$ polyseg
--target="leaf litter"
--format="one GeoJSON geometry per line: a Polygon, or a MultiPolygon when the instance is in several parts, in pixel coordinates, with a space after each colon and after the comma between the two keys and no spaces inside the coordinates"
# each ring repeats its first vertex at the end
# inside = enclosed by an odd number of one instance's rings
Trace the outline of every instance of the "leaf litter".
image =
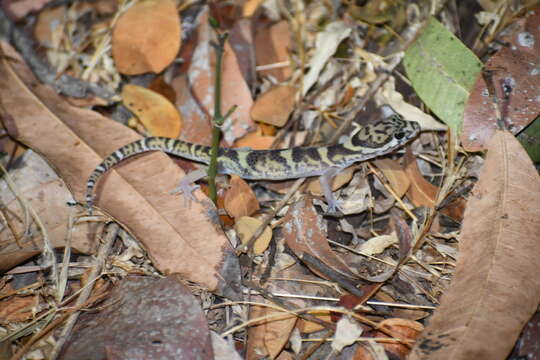
{"type": "MultiPolygon", "coordinates": [[[[31,150],[10,152],[1,159],[15,181],[2,192],[0,256],[3,274],[0,280],[0,339],[2,356],[71,359],[89,354],[122,358],[138,352],[149,358],[158,352],[178,359],[197,352],[201,358],[339,358],[506,359],[510,353],[533,356],[538,339],[520,333],[540,303],[540,286],[537,280],[540,188],[537,170],[511,133],[495,129],[502,125],[516,134],[537,116],[537,27],[540,11],[527,1],[518,9],[478,1],[484,16],[504,21],[462,24],[458,32],[449,17],[480,15],[471,8],[437,7],[437,20],[425,12],[426,5],[403,2],[389,6],[385,0],[371,0],[360,6],[340,2],[258,1],[203,4],[165,0],[144,0],[112,6],[105,2],[10,9],[10,3],[0,8],[0,23],[14,35],[2,44],[0,113],[5,133],[31,150]],[[344,205],[345,213],[329,216],[316,180],[277,183],[245,181],[237,177],[221,184],[217,209],[200,190],[189,207],[170,191],[193,164],[157,153],[139,156],[118,165],[99,181],[97,204],[102,212],[90,217],[81,205],[87,176],[103,157],[140,136],[120,124],[135,114],[147,129],[135,126],[136,130],[209,145],[216,92],[213,85],[216,74],[210,15],[231,31],[222,68],[222,112],[238,105],[222,129],[222,144],[265,149],[313,145],[321,147],[380,116],[377,107],[388,103],[407,119],[419,121],[424,133],[403,149],[343,172],[331,188],[344,205]],[[23,23],[39,17],[32,35],[21,32],[7,15],[17,13],[23,23]],[[127,230],[116,233],[104,224],[115,220],[127,230]],[[99,239],[109,236],[111,247],[104,250],[99,239]],[[78,317],[80,307],[92,307],[96,310],[78,317]],[[135,101],[125,91],[141,88],[135,101]],[[40,55],[33,50],[33,41],[43,45],[40,55]],[[94,95],[81,97],[80,85],[94,95]],[[120,106],[120,93],[131,106],[120,106]],[[466,152],[487,148],[485,155],[466,152]],[[94,260],[97,247],[106,252],[94,260]],[[66,311],[73,298],[79,304],[66,311]],[[53,166],[51,170],[32,149],[53,166]]],[[[526,139],[534,145],[534,132],[526,139]]],[[[10,147],[0,138],[2,150],[10,147]]]]}

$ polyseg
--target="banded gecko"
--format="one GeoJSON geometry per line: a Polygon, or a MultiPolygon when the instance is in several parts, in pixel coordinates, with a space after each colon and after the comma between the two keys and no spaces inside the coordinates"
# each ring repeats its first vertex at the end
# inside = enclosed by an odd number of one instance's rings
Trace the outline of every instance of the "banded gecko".
{"type": "MultiPolygon", "coordinates": [[[[339,209],[339,204],[334,198],[330,187],[331,181],[337,173],[355,163],[389,153],[408,142],[419,133],[420,127],[417,122],[405,120],[386,105],[382,107],[384,118],[378,122],[356,129],[344,143],[322,147],[295,147],[290,149],[262,150],[220,148],[218,154],[218,174],[235,174],[247,180],[279,180],[320,176],[321,186],[331,213],[339,209]]],[[[158,151],[206,164],[210,163],[210,147],[165,137],[147,137],[125,145],[111,154],[93,171],[88,180],[86,198],[88,209],[91,210],[93,205],[93,193],[99,177],[109,169],[123,160],[134,155],[150,151],[158,151]]]]}

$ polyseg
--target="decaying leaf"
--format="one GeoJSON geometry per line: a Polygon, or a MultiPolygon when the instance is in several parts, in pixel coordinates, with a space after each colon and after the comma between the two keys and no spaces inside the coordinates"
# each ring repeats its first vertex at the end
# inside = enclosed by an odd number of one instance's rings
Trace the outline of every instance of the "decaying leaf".
{"type": "Polygon", "coordinates": [[[224,202],[224,208],[231,217],[235,218],[239,218],[243,216],[249,216],[260,209],[259,203],[254,193],[249,185],[237,175],[231,175],[230,186],[225,193],[224,202]]]}
{"type": "Polygon", "coordinates": [[[161,136],[175,138],[179,136],[182,126],[182,118],[173,104],[163,96],[158,93],[146,88],[135,85],[128,84],[123,87],[122,92],[123,103],[130,111],[134,113],[152,136],[161,136]]]}
{"type": "MultiPolygon", "coordinates": [[[[539,73],[540,53],[540,7],[536,7],[536,11],[531,11],[526,19],[522,19],[514,25],[519,28],[508,41],[508,46],[504,47],[487,61],[483,70],[492,80],[492,84],[499,99],[504,124],[506,129],[515,134],[519,132],[536,118],[540,112],[540,77],[539,73]]],[[[484,149],[490,139],[498,128],[496,106],[488,89],[482,76],[478,76],[471,92],[464,115],[463,132],[461,136],[461,141],[465,149],[472,152],[484,149]]]]}
{"type": "Polygon", "coordinates": [[[447,360],[468,359],[506,359],[524,325],[537,308],[540,301],[540,279],[537,275],[540,271],[538,234],[540,234],[540,179],[532,163],[513,135],[504,131],[497,131],[490,142],[484,168],[470,198],[465,212],[460,241],[460,249],[456,269],[450,289],[444,294],[439,307],[431,318],[428,326],[414,348],[410,359],[443,359],[447,360]]]}
{"type": "MultiPolygon", "coordinates": [[[[145,246],[155,266],[164,273],[178,272],[186,278],[217,292],[227,291],[228,296],[237,297],[235,293],[239,274],[237,259],[233,256],[228,240],[209,215],[214,213],[215,208],[200,191],[194,193],[199,202],[193,202],[190,208],[185,207],[183,201],[169,192],[176,187],[183,173],[164,153],[152,152],[120,165],[103,176],[98,186],[97,205],[128,228],[145,246]]],[[[39,84],[18,54],[3,42],[2,49],[7,56],[0,59],[0,111],[5,125],[11,136],[44,155],[72,191],[74,198],[83,203],[87,178],[103,158],[123,145],[141,138],[132,131],[117,122],[107,119],[95,112],[70,106],[48,86],[39,84]]]]}
{"type": "Polygon", "coordinates": [[[141,0],[128,9],[118,20],[112,34],[112,52],[118,71],[127,75],[135,75],[150,72],[159,73],[173,61],[178,52],[181,42],[181,30],[180,19],[176,9],[175,2],[171,0],[141,0]]]}
{"type": "Polygon", "coordinates": [[[130,359],[183,358],[214,359],[210,335],[205,317],[197,299],[186,286],[184,286],[178,276],[172,275],[164,279],[148,277],[129,276],[113,288],[108,303],[98,313],[88,312],[82,315],[60,359],[66,360],[80,358],[93,360],[108,358],[112,352],[115,358],[130,359]]]}

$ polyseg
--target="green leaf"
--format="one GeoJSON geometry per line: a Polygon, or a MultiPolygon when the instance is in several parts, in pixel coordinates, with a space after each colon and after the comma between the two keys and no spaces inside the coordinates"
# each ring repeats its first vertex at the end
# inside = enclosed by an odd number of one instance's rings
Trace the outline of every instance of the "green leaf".
{"type": "Polygon", "coordinates": [[[459,136],[461,128],[464,110],[471,90],[482,67],[480,60],[457,38],[440,23],[432,17],[421,35],[406,52],[404,59],[404,64],[407,75],[418,95],[427,106],[459,136]]]}
{"type": "Polygon", "coordinates": [[[531,158],[534,163],[540,163],[540,117],[538,117],[521,132],[517,137],[517,138],[525,149],[531,158]]]}

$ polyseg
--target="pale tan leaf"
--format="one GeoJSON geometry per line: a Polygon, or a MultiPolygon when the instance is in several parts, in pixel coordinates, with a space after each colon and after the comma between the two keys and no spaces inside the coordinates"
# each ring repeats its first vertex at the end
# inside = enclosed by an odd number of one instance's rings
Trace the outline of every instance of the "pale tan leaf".
{"type": "Polygon", "coordinates": [[[182,119],[179,113],[173,104],[162,95],[149,89],[135,85],[128,84],[123,87],[122,92],[122,99],[123,103],[130,111],[136,115],[149,133],[153,136],[161,136],[175,138],[179,136],[182,126],[182,119]]]}
{"type": "MultiPolygon", "coordinates": [[[[235,224],[235,229],[242,243],[242,244],[246,245],[248,241],[262,223],[262,221],[258,219],[250,217],[245,216],[238,219],[235,224]]],[[[253,248],[253,253],[256,255],[263,253],[267,248],[272,238],[272,230],[268,225],[263,232],[255,241],[253,248]]]]}
{"type": "Polygon", "coordinates": [[[181,43],[181,28],[180,19],[173,0],[141,0],[120,16],[113,30],[112,39],[112,52],[118,71],[127,75],[135,75],[150,72],[158,73],[162,71],[173,61],[177,54],[181,43]]]}
{"type": "Polygon", "coordinates": [[[443,296],[441,304],[432,317],[428,326],[413,350],[410,359],[443,359],[448,360],[467,359],[506,359],[524,325],[536,310],[540,301],[540,264],[538,257],[540,246],[538,239],[540,232],[540,179],[533,165],[517,140],[508,132],[497,131],[489,144],[487,158],[478,182],[475,186],[465,212],[460,241],[460,250],[451,287],[443,296]]]}
{"type": "MultiPolygon", "coordinates": [[[[99,181],[97,205],[128,228],[145,246],[154,265],[164,273],[180,273],[184,278],[205,286],[209,289],[235,297],[239,269],[227,239],[219,227],[209,215],[215,213],[215,207],[199,190],[195,194],[199,202],[193,202],[188,209],[180,197],[169,194],[184,174],[171,158],[160,152],[152,152],[121,164],[110,171],[99,181]]],[[[120,124],[89,110],[76,108],[68,104],[49,87],[39,84],[17,53],[3,42],[2,49],[6,55],[0,61],[0,113],[10,135],[44,155],[68,186],[77,200],[83,203],[87,179],[102,159],[123,145],[140,138],[137,134],[120,124]]]]}

